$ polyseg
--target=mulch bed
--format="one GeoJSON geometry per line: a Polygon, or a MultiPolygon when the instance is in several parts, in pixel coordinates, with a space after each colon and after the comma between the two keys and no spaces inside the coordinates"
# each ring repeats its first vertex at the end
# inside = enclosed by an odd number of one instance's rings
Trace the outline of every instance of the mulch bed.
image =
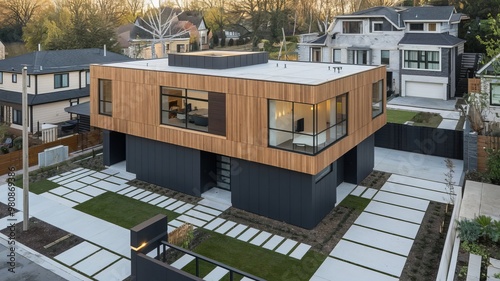
{"type": "Polygon", "coordinates": [[[379,190],[389,178],[392,174],[390,173],[373,170],[360,184],[362,186],[373,188],[379,190]]]}
{"type": "Polygon", "coordinates": [[[434,202],[430,202],[412,247],[401,276],[399,280],[436,280],[438,270],[447,232],[451,217],[453,206],[449,207],[448,213],[446,213],[446,204],[434,202]],[[441,229],[443,221],[445,226],[441,229]]]}
{"type": "MultiPolygon", "coordinates": [[[[29,219],[28,231],[24,232],[22,222],[16,224],[15,241],[21,243],[45,256],[52,258],[72,247],[84,241],[84,239],[74,235],[72,235],[61,241],[49,247],[47,246],[51,243],[69,234],[69,233],[52,225],[33,217],[29,219]]],[[[10,237],[10,228],[6,228],[0,231],[0,232],[10,237]]]]}
{"type": "MultiPolygon", "coordinates": [[[[6,217],[10,215],[11,213],[10,214],[8,207],[9,209],[8,205],[4,204],[0,202],[0,219],[6,217]]],[[[18,212],[18,210],[16,209],[14,209],[14,213],[18,212]]]]}

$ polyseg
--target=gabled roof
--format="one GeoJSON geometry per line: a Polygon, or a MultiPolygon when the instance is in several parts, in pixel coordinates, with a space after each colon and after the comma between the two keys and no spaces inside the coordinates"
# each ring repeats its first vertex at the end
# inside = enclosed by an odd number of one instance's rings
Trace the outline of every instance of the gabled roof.
{"type": "Polygon", "coordinates": [[[466,41],[464,40],[448,34],[442,33],[406,33],[403,37],[398,44],[403,45],[407,44],[410,45],[422,45],[443,46],[447,46],[452,47],[464,42],[466,41]]]}
{"type": "MultiPolygon", "coordinates": [[[[69,90],[65,91],[60,91],[51,93],[34,95],[35,94],[28,94],[28,105],[36,105],[54,102],[72,99],[76,98],[89,97],[89,87],[69,90]]],[[[20,92],[9,91],[5,90],[0,90],[0,101],[16,104],[22,104],[22,97],[20,92]]]]}
{"type": "Polygon", "coordinates": [[[449,21],[454,13],[454,7],[450,6],[424,6],[420,7],[412,7],[405,10],[401,12],[401,16],[403,21],[449,21]]]}
{"type": "Polygon", "coordinates": [[[497,63],[500,58],[500,53],[499,53],[492,59],[477,71],[476,75],[482,75],[480,74],[488,75],[495,74],[495,69],[494,64],[497,63]]]}
{"type": "Polygon", "coordinates": [[[379,6],[377,7],[373,7],[365,10],[359,11],[356,12],[349,15],[341,16],[337,16],[340,17],[358,16],[377,17],[384,17],[397,27],[403,27],[403,23],[399,20],[399,18],[398,14],[400,10],[399,8],[389,7],[379,6]]]}
{"type": "Polygon", "coordinates": [[[38,51],[10,58],[4,60],[0,60],[0,71],[2,72],[21,73],[23,66],[27,66],[28,70],[28,74],[42,74],[84,70],[88,70],[90,64],[99,63],[106,63],[128,61],[133,60],[126,56],[108,51],[106,51],[106,56],[103,49],[91,48],[93,49],[54,50],[46,51],[38,51]]]}

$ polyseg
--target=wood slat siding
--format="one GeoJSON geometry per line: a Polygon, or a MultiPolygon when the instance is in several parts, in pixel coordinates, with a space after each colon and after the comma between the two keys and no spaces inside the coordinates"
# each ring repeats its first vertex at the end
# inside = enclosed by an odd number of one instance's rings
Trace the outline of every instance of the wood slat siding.
{"type": "MultiPolygon", "coordinates": [[[[107,66],[91,65],[91,125],[101,128],[215,153],[314,175],[372,134],[386,123],[386,112],[372,120],[371,110],[372,84],[386,77],[385,67],[380,67],[315,86],[210,76],[118,68],[107,66]],[[315,104],[342,94],[348,92],[348,136],[314,156],[268,147],[268,99],[273,99],[315,104]],[[225,93],[226,109],[226,137],[170,126],[160,125],[160,86],[166,86],[221,93],[225,93]],[[113,79],[113,117],[98,114],[98,79],[113,79]]],[[[384,108],[387,99],[384,94],[384,108]]]]}
{"type": "Polygon", "coordinates": [[[480,93],[481,91],[481,79],[477,78],[469,78],[468,81],[468,93],[480,93]]]}
{"type": "Polygon", "coordinates": [[[495,137],[480,135],[478,135],[477,140],[477,170],[480,172],[485,172],[487,171],[487,167],[488,155],[486,151],[486,149],[494,149],[496,150],[500,148],[500,137],[495,137]]]}

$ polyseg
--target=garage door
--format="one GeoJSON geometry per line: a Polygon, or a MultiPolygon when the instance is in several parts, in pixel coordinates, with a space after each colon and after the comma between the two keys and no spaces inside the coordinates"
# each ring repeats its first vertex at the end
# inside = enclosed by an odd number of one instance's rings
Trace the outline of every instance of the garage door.
{"type": "Polygon", "coordinates": [[[446,87],[441,83],[414,82],[406,81],[406,89],[405,96],[420,97],[439,99],[447,99],[446,92],[446,87]]]}

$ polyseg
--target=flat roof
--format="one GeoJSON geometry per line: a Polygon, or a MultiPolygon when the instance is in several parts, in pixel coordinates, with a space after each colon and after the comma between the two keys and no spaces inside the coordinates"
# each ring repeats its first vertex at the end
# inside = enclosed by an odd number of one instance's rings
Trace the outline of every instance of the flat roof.
{"type": "Polygon", "coordinates": [[[270,60],[266,63],[225,69],[211,69],[171,66],[168,65],[168,58],[156,59],[104,64],[99,65],[112,67],[153,71],[157,71],[223,77],[241,79],[246,79],[294,84],[313,85],[318,85],[352,75],[358,73],[378,68],[379,66],[356,65],[333,63],[300,62],[296,61],[284,61],[270,60]]]}

